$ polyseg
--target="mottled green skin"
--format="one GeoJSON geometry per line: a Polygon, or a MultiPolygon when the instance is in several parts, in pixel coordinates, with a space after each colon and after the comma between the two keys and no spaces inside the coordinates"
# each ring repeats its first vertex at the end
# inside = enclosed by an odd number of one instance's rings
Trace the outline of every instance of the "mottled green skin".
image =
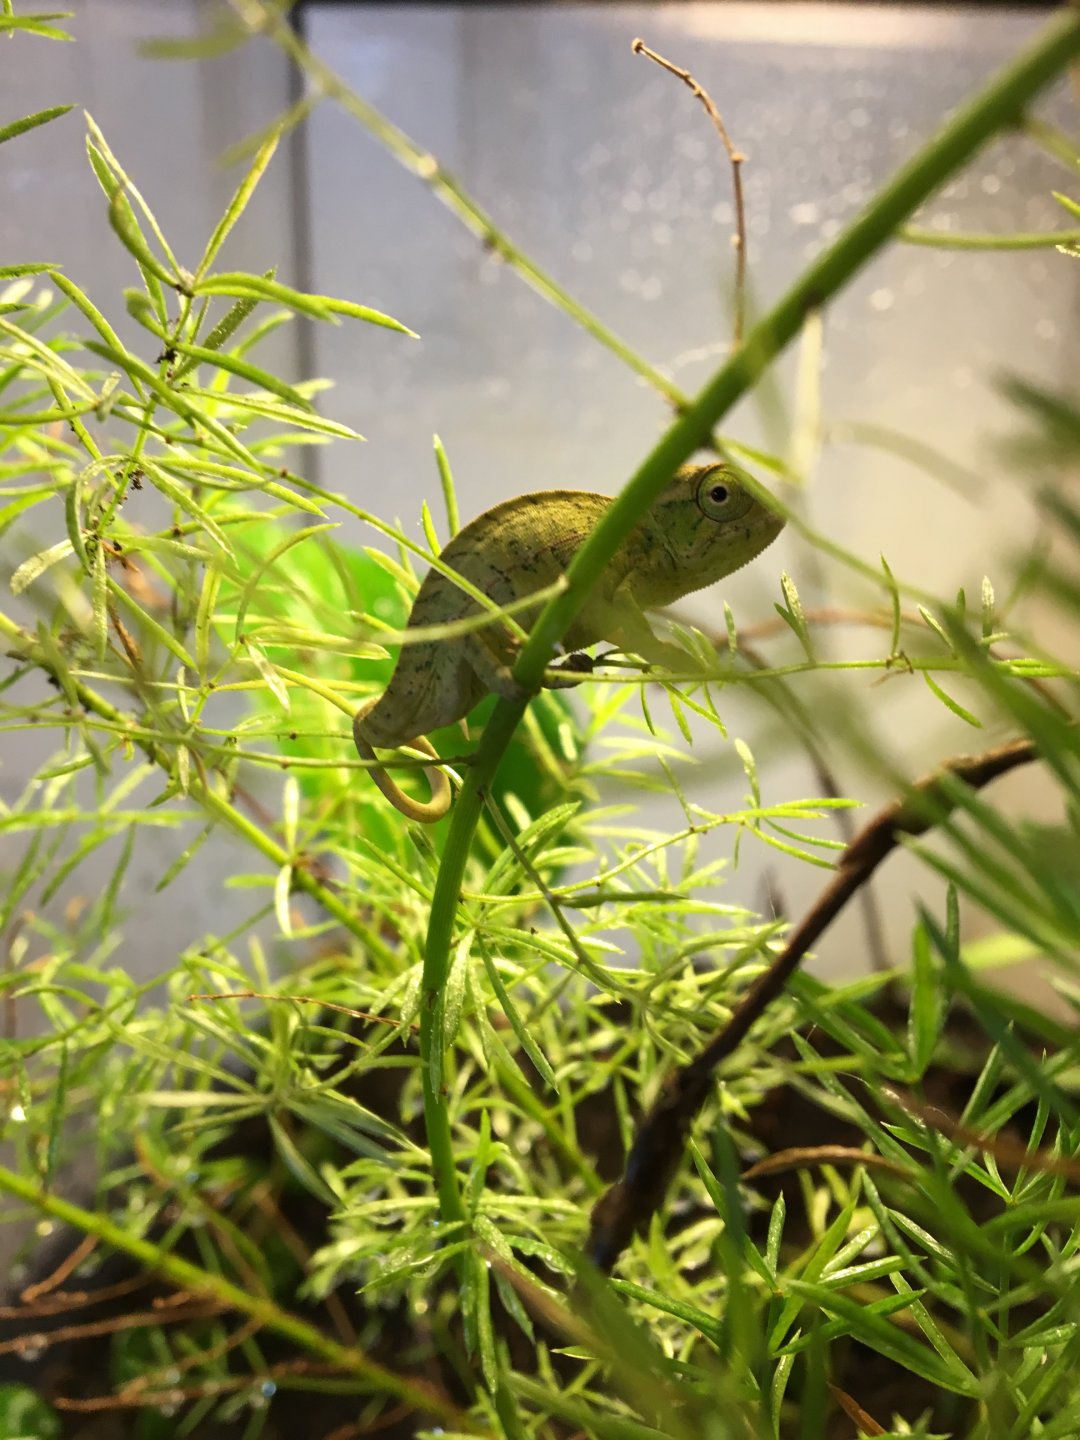
{"type": "MultiPolygon", "coordinates": [[[[564,648],[577,652],[603,640],[653,663],[686,666],[686,652],[657,638],[643,612],[667,605],[741,568],[770,544],[783,527],[783,518],[761,505],[741,483],[736,466],[683,466],[618,550],[564,638],[564,648]],[[730,499],[715,518],[704,511],[698,499],[705,479],[727,489],[730,499]]],[[[353,732],[363,755],[373,746],[400,746],[463,718],[488,692],[508,696],[518,694],[511,672],[520,646],[502,625],[494,623],[462,636],[405,646],[384,695],[357,714],[353,732]]],[[[460,531],[443,550],[441,559],[500,605],[556,583],[609,504],[610,497],[587,492],[554,490],[517,497],[488,510],[460,531]]],[[[410,627],[438,626],[478,613],[481,607],[440,571],[431,570],[421,585],[408,622],[410,627]]],[[[528,631],[542,605],[516,612],[516,620],[528,631]]]]}

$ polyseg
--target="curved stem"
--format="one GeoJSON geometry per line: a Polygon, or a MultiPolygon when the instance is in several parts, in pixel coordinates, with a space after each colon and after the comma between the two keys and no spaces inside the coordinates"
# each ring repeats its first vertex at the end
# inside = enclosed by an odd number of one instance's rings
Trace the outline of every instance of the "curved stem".
{"type": "Polygon", "coordinates": [[[757,379],[770,362],[798,334],[807,314],[825,305],[890,238],[898,226],[998,130],[1014,124],[1032,97],[1080,53],[1080,9],[1072,8],[1055,17],[1036,40],[967,105],[961,108],[884,188],[827,251],[795,283],[666,432],[610,507],[568,567],[566,590],[546,604],[515,666],[514,676],[523,689],[520,699],[500,700],[490,718],[456,806],[434,894],[425,951],[421,1021],[421,1054],[427,1134],[444,1223],[460,1223],[466,1216],[455,1165],[450,1120],[443,1084],[442,998],[449,971],[457,904],[482,798],[523,713],[528,696],[539,684],[556,646],[619,545],[680,465],[709,438],[712,428],[757,379]]]}

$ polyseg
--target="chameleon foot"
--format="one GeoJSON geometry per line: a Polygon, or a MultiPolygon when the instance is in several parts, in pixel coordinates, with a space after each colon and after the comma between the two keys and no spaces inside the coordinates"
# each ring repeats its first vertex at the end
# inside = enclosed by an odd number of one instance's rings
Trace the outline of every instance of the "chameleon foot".
{"type": "MultiPolygon", "coordinates": [[[[581,675],[593,673],[595,663],[593,658],[584,652],[577,651],[572,653],[561,660],[549,666],[549,672],[553,670],[581,675]]],[[[580,682],[576,679],[569,678],[553,680],[549,678],[545,680],[545,688],[555,689],[572,688],[580,682]]]]}

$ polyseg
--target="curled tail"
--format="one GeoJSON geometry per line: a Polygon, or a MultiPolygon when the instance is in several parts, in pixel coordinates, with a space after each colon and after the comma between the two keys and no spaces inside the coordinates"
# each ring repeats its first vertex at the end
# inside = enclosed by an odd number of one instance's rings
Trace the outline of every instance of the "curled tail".
{"type": "MultiPolygon", "coordinates": [[[[375,699],[360,707],[354,715],[353,724],[354,743],[361,758],[375,763],[368,772],[378,788],[397,810],[408,818],[426,824],[435,823],[449,812],[452,796],[449,780],[442,770],[433,766],[425,767],[431,789],[431,799],[428,803],[413,800],[403,792],[380,764],[372,746],[362,732],[362,721],[379,701],[375,699]]],[[[411,746],[438,761],[439,755],[426,737],[421,736],[411,742],[411,746]]]]}

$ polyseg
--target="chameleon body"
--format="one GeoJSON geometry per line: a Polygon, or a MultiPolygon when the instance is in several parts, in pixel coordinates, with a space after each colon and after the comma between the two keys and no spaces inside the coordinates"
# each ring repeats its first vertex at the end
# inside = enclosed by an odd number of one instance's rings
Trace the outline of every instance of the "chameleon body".
{"type": "MultiPolygon", "coordinates": [[[[734,465],[683,466],[618,549],[562,641],[571,654],[556,667],[579,672],[592,667],[582,650],[604,640],[653,664],[686,666],[686,653],[656,636],[643,612],[669,604],[741,568],[774,541],[785,521],[753,496],[734,465]]],[[[488,692],[511,698],[521,693],[511,673],[521,645],[499,621],[458,636],[403,646],[391,681],[382,695],[359,709],[353,723],[354,742],[361,757],[375,761],[374,747],[410,745],[438,759],[426,733],[461,720],[488,692]]],[[[449,541],[440,559],[501,606],[556,583],[611,502],[610,497],[582,491],[554,490],[512,498],[481,514],[449,541]]],[[[420,586],[408,623],[409,628],[443,625],[479,613],[482,607],[443,573],[431,569],[420,586]]],[[[432,800],[424,804],[406,796],[383,769],[372,768],[372,779],[400,812],[428,824],[447,814],[452,794],[443,771],[430,767],[432,800]]],[[[530,629],[543,605],[514,612],[521,626],[530,629]]],[[[574,678],[548,680],[551,687],[574,685],[574,678]]]]}

